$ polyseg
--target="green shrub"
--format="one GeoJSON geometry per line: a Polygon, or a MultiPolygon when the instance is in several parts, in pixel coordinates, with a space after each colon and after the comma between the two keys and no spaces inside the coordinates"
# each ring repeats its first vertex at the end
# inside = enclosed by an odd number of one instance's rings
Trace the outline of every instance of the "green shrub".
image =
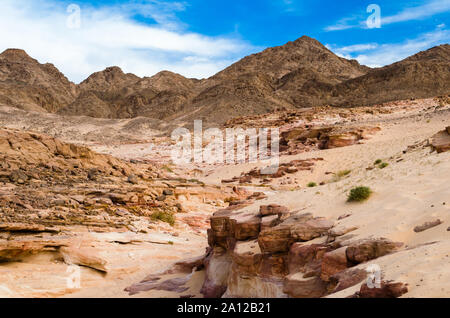
{"type": "Polygon", "coordinates": [[[381,159],[377,159],[374,163],[376,165],[380,164],[381,162],[382,164],[382,160],[381,159]]]}
{"type": "Polygon", "coordinates": [[[379,167],[381,169],[382,169],[388,166],[389,164],[385,162],[384,162],[380,164],[379,167]]]}
{"type": "Polygon", "coordinates": [[[345,170],[342,170],[338,172],[337,173],[336,175],[341,178],[342,177],[343,177],[350,174],[351,172],[351,170],[347,170],[349,169],[345,170]]]}
{"type": "Polygon", "coordinates": [[[309,182],[307,185],[307,187],[316,187],[317,185],[317,183],[313,182],[309,182]]]}
{"type": "Polygon", "coordinates": [[[168,223],[169,224],[172,226],[174,226],[176,220],[175,216],[173,212],[163,211],[158,211],[156,212],[155,212],[151,215],[151,219],[156,221],[157,220],[168,223]]]}
{"type": "Polygon", "coordinates": [[[370,188],[368,187],[363,186],[359,186],[351,189],[348,198],[348,202],[355,202],[353,201],[360,202],[366,200],[369,198],[372,192],[370,188]]]}

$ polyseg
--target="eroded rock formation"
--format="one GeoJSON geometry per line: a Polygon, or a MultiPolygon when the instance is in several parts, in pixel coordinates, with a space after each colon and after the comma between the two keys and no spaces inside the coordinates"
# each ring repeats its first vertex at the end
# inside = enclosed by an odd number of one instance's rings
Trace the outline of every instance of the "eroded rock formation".
{"type": "Polygon", "coordinates": [[[211,249],[205,259],[206,275],[202,291],[204,297],[321,297],[360,283],[366,276],[366,271],[351,268],[356,265],[385,255],[399,249],[403,245],[384,238],[377,238],[340,241],[335,238],[352,230],[333,229],[334,223],[323,218],[315,217],[309,213],[291,212],[285,206],[273,205],[263,205],[256,211],[244,205],[236,205],[216,212],[211,218],[211,227],[208,231],[208,240],[211,249]],[[323,238],[319,244],[318,239],[323,238]]]}

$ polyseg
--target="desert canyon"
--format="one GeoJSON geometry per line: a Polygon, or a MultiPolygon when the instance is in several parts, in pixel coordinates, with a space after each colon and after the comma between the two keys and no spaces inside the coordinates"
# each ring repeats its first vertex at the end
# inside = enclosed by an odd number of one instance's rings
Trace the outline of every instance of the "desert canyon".
{"type": "Polygon", "coordinates": [[[371,68],[336,55],[314,39],[304,36],[295,41],[248,56],[208,79],[191,79],[166,71],[143,79],[114,66],[93,74],[78,85],[69,81],[53,64],[41,64],[21,49],[9,49],[0,54],[0,297],[296,297],[450,297],[450,44],[441,45],[381,68],[371,68]],[[233,128],[278,128],[280,132],[280,165],[276,172],[267,176],[259,173],[264,163],[174,165],[170,156],[174,143],[169,134],[177,127],[189,128],[200,118],[206,127],[233,128]],[[366,285],[369,268],[379,268],[381,278],[379,289],[366,285]],[[350,193],[358,186],[369,190],[363,201],[353,200],[350,193]],[[74,269],[80,272],[79,286],[68,283],[74,269]]]}

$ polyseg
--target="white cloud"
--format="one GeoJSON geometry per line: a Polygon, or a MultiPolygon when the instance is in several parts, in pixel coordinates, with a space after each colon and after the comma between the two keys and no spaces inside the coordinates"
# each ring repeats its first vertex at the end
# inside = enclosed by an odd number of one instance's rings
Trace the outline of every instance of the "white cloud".
{"type": "Polygon", "coordinates": [[[361,25],[354,21],[362,19],[361,18],[361,16],[355,17],[357,16],[352,16],[354,17],[349,17],[340,19],[336,24],[329,26],[325,27],[324,30],[328,32],[333,31],[337,31],[349,29],[353,28],[358,27],[361,25]]]}
{"type": "MultiPolygon", "coordinates": [[[[343,54],[348,53],[364,51],[376,49],[378,46],[378,44],[376,43],[370,43],[368,44],[358,44],[347,46],[341,47],[336,49],[336,52],[343,54]]],[[[331,49],[333,48],[331,45],[331,49]]]]}
{"type": "Polygon", "coordinates": [[[329,45],[327,46],[338,55],[350,59],[356,59],[360,63],[372,67],[378,67],[390,64],[399,61],[416,53],[430,48],[437,45],[448,43],[450,39],[450,30],[443,30],[437,29],[435,31],[423,34],[414,39],[412,39],[399,43],[390,43],[378,45],[372,43],[368,44],[360,44],[344,47],[337,47],[329,45]]]}
{"type": "Polygon", "coordinates": [[[35,0],[2,0],[0,7],[0,50],[13,47],[23,49],[41,62],[52,62],[70,79],[78,83],[93,72],[101,70],[108,66],[115,65],[120,66],[124,71],[134,73],[140,76],[150,76],[164,69],[180,73],[185,76],[201,78],[210,76],[243,55],[250,52],[253,48],[241,40],[223,37],[210,37],[195,33],[183,31],[184,25],[177,20],[174,12],[184,9],[183,4],[173,4],[169,7],[156,1],[135,1],[133,6],[121,7],[81,7],[81,29],[71,29],[67,27],[68,14],[65,7],[52,0],[39,1],[35,0]],[[137,22],[130,17],[136,14],[152,18],[156,23],[151,25],[137,22]]]}
{"type": "Polygon", "coordinates": [[[429,17],[438,14],[450,11],[450,0],[434,0],[426,3],[420,6],[407,8],[398,13],[394,15],[382,18],[382,24],[388,24],[401,22],[421,19],[429,17]]]}
{"type": "MultiPolygon", "coordinates": [[[[381,13],[382,17],[381,22],[381,26],[395,23],[418,20],[430,17],[441,13],[450,12],[450,0],[430,0],[419,6],[406,8],[394,15],[383,17],[383,7],[381,7],[381,13]]],[[[358,15],[354,15],[350,17],[343,18],[333,25],[328,26],[323,29],[326,31],[337,31],[355,28],[367,28],[366,20],[369,15],[364,15],[360,14],[358,15]]]]}

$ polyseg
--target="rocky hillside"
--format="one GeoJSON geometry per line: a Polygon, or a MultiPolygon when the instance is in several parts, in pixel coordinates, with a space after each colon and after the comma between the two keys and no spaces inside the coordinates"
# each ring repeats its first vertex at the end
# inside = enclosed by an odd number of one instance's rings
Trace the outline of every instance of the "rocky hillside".
{"type": "Polygon", "coordinates": [[[316,40],[303,36],[297,40],[278,47],[269,48],[260,53],[248,56],[208,79],[201,80],[189,79],[166,70],[151,77],[140,78],[132,74],[125,74],[119,67],[111,67],[93,74],[79,85],[72,84],[51,64],[42,65],[20,50],[8,50],[0,55],[0,102],[5,105],[30,110],[44,111],[66,115],[84,115],[100,118],[131,118],[142,116],[159,119],[183,122],[201,118],[212,123],[222,123],[233,117],[267,113],[276,110],[294,110],[300,108],[325,105],[340,106],[352,106],[371,105],[394,100],[431,97],[448,94],[450,90],[450,46],[446,44],[419,53],[404,60],[381,68],[373,69],[360,65],[356,60],[348,60],[337,56],[316,40]]]}
{"type": "Polygon", "coordinates": [[[56,112],[64,106],[75,99],[78,94],[78,89],[75,84],[71,83],[53,64],[40,64],[34,59],[27,55],[26,51],[15,49],[9,49],[0,54],[0,102],[7,105],[16,107],[27,110],[39,111],[56,112]]]}

